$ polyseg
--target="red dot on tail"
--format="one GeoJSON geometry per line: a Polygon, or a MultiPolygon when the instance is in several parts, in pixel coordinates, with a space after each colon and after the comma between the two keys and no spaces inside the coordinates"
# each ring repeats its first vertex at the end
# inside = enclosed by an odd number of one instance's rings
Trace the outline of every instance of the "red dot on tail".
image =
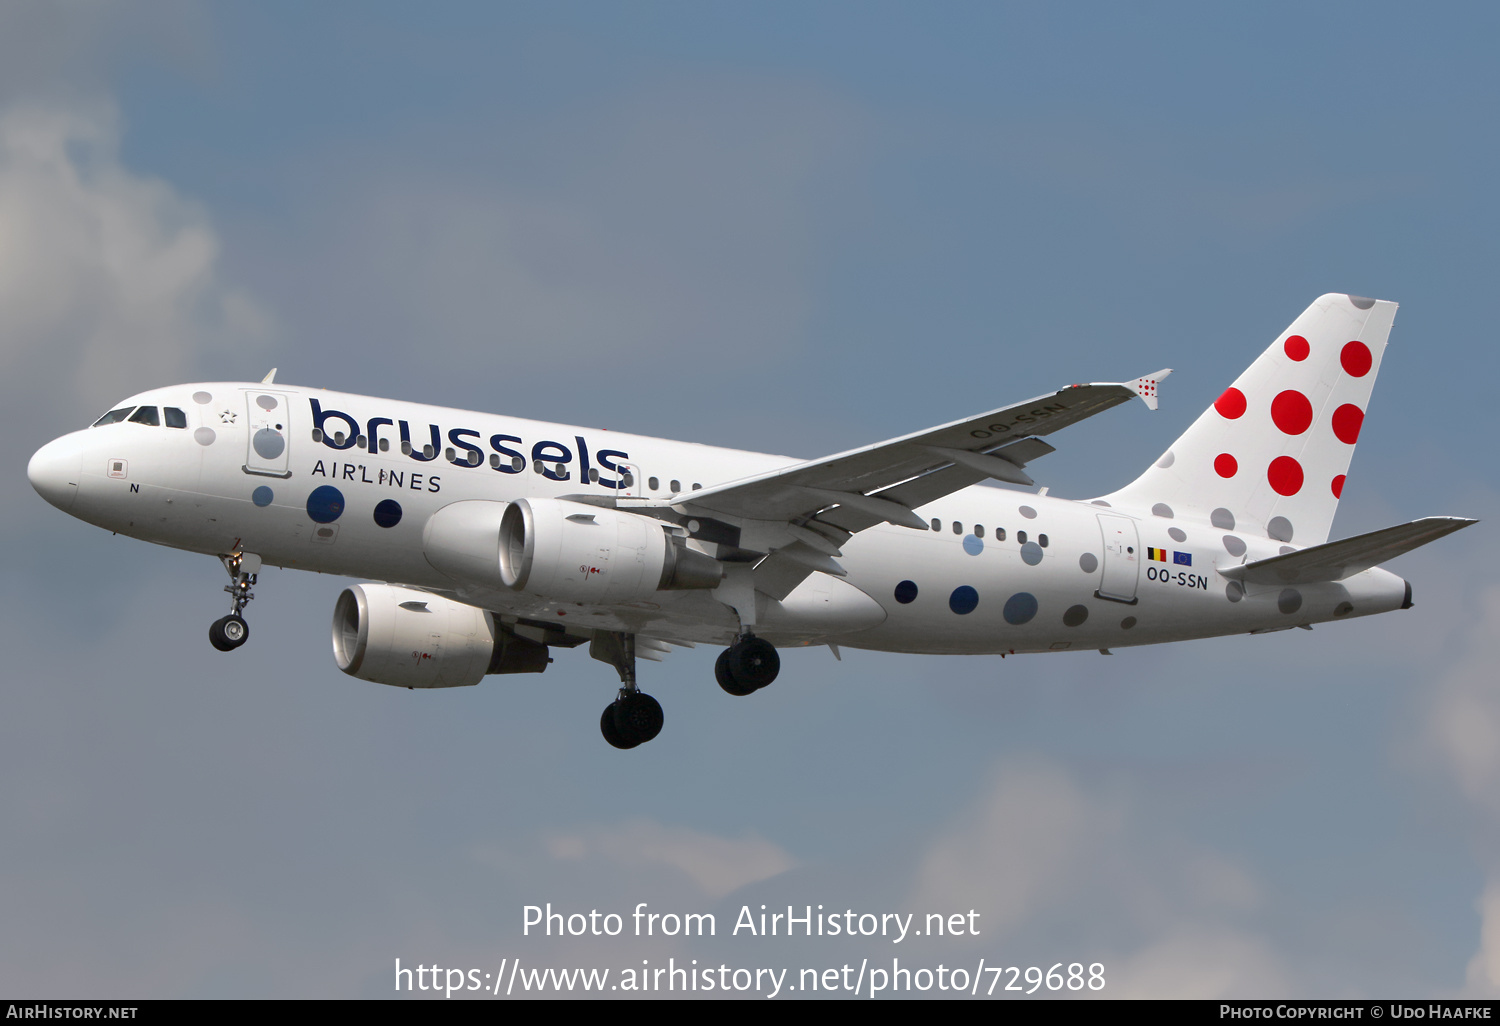
{"type": "Polygon", "coordinates": [[[1268,480],[1272,488],[1280,495],[1291,496],[1300,491],[1304,480],[1304,472],[1298,461],[1289,456],[1281,456],[1273,460],[1268,469],[1268,480]]]}
{"type": "Polygon", "coordinates": [[[1295,390],[1287,390],[1278,394],[1272,402],[1271,409],[1273,421],[1280,430],[1289,435],[1302,434],[1311,424],[1313,417],[1312,405],[1306,396],[1295,390]]]}
{"type": "Polygon", "coordinates": [[[1284,344],[1284,350],[1287,356],[1294,361],[1300,362],[1306,359],[1310,352],[1310,346],[1305,337],[1298,335],[1292,335],[1287,338],[1284,344]]]}
{"type": "Polygon", "coordinates": [[[1337,408],[1332,417],[1332,427],[1336,436],[1340,441],[1353,445],[1357,440],[1361,429],[1364,414],[1360,408],[1352,404],[1344,404],[1337,408]]]}
{"type": "Polygon", "coordinates": [[[1224,453],[1217,456],[1214,461],[1214,469],[1222,478],[1232,478],[1237,472],[1238,467],[1236,458],[1232,454],[1224,453]]]}
{"type": "Polygon", "coordinates": [[[1237,419],[1245,413],[1247,406],[1247,400],[1243,393],[1236,388],[1231,387],[1224,392],[1214,404],[1215,409],[1226,419],[1237,419]]]}
{"type": "Polygon", "coordinates": [[[1341,363],[1345,371],[1354,377],[1361,377],[1368,373],[1373,363],[1373,359],[1369,348],[1363,343],[1359,341],[1350,341],[1343,348],[1341,352],[1341,363]]]}
{"type": "Polygon", "coordinates": [[[1338,475],[1331,481],[1331,490],[1335,498],[1341,498],[1342,491],[1346,479],[1346,475],[1338,475]]]}

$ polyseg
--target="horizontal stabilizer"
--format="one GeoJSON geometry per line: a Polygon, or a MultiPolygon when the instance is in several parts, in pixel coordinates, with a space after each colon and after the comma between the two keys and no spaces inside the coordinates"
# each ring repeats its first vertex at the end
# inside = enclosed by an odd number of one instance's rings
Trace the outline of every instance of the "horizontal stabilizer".
{"type": "Polygon", "coordinates": [[[1472,519],[1449,517],[1427,517],[1416,521],[1274,557],[1218,571],[1223,577],[1243,582],[1268,585],[1341,581],[1476,522],[1472,519]]]}

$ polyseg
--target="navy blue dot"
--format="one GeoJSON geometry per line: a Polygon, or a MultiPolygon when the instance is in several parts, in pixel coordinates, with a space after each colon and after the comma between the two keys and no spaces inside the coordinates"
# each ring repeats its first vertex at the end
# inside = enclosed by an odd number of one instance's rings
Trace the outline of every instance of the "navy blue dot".
{"type": "Polygon", "coordinates": [[[975,535],[971,534],[964,537],[962,544],[964,549],[968,554],[976,556],[982,552],[984,545],[984,541],[975,535]]]}
{"type": "Polygon", "coordinates": [[[402,510],[399,504],[394,500],[386,499],[378,503],[373,513],[375,523],[382,528],[391,528],[400,522],[402,515],[402,510]]]}
{"type": "Polygon", "coordinates": [[[330,523],[338,519],[344,510],[345,505],[344,498],[338,489],[329,485],[323,485],[313,490],[307,500],[307,511],[310,518],[317,523],[330,523]]]}
{"type": "Polygon", "coordinates": [[[960,586],[954,590],[949,599],[950,608],[955,614],[964,615],[970,613],[977,607],[979,599],[977,590],[969,586],[960,586]]]}
{"type": "Polygon", "coordinates": [[[903,580],[895,587],[894,596],[897,602],[904,604],[908,604],[914,601],[918,594],[918,587],[915,582],[908,580],[903,580]]]}
{"type": "Polygon", "coordinates": [[[252,493],[252,501],[258,507],[267,507],[273,500],[274,496],[273,491],[270,487],[264,486],[258,486],[252,493]]]}
{"type": "Polygon", "coordinates": [[[1038,601],[1035,596],[1029,593],[1022,592],[1012,595],[1006,602],[1003,609],[1004,620],[1013,625],[1019,625],[1027,623],[1035,617],[1038,611],[1038,601]]]}

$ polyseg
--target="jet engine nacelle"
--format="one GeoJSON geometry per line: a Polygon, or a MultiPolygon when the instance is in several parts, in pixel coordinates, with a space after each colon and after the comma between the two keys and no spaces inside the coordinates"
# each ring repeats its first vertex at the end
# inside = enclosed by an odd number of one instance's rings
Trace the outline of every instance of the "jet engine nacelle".
{"type": "Polygon", "coordinates": [[[502,583],[515,590],[562,600],[606,604],[647,597],[659,591],[717,587],[724,574],[718,560],[690,548],[661,521],[635,514],[563,500],[523,499],[510,504],[502,516],[499,541],[499,576],[502,583]]]}
{"type": "Polygon", "coordinates": [[[547,645],[518,637],[497,623],[490,612],[427,592],[390,585],[367,583],[347,587],[336,602],[331,635],[336,662],[342,671],[363,680],[411,688],[431,688],[476,685],[486,673],[542,672],[549,662],[547,645]]]}

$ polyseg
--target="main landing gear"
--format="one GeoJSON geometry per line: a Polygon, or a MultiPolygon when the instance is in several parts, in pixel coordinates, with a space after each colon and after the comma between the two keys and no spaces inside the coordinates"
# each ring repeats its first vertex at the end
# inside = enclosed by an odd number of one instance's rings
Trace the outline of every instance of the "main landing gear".
{"type": "Polygon", "coordinates": [[[215,621],[209,629],[209,640],[217,650],[226,652],[238,648],[248,639],[248,626],[242,614],[245,607],[253,598],[251,588],[256,582],[261,562],[257,555],[244,553],[234,553],[220,556],[221,561],[234,582],[222,589],[232,595],[232,613],[215,621]]]}
{"type": "Polygon", "coordinates": [[[653,739],[660,733],[665,720],[661,705],[651,696],[638,690],[635,679],[636,639],[632,633],[596,631],[590,649],[591,656],[616,667],[622,682],[616,700],[604,708],[600,722],[601,733],[609,744],[620,749],[630,749],[653,739]]]}
{"type": "MultiPolygon", "coordinates": [[[[614,665],[620,674],[621,684],[616,700],[603,710],[600,720],[601,733],[609,744],[620,749],[630,749],[653,739],[660,733],[665,718],[662,709],[656,699],[638,690],[635,679],[636,639],[632,633],[599,631],[595,633],[590,649],[591,657],[614,665]]],[[[746,696],[772,683],[778,674],[780,662],[775,646],[747,632],[719,655],[715,669],[716,678],[723,689],[733,695],[746,696]]]]}
{"type": "Polygon", "coordinates": [[[779,673],[779,657],[774,646],[762,639],[746,633],[719,655],[715,667],[715,676],[722,689],[732,695],[743,697],[772,683],[779,673]]]}

